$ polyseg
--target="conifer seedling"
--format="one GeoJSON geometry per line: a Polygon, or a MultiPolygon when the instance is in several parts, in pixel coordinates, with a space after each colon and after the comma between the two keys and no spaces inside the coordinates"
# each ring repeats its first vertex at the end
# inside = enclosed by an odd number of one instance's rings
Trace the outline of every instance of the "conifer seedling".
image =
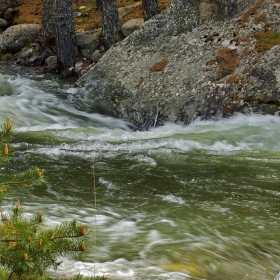
{"type": "MultiPolygon", "coordinates": [[[[9,271],[9,275],[8,280],[15,279],[25,280],[30,279],[35,279],[36,275],[43,275],[46,268],[50,267],[57,268],[60,263],[59,257],[80,253],[86,250],[85,241],[86,231],[86,227],[76,221],[64,222],[54,228],[45,229],[41,229],[44,217],[42,212],[35,213],[31,219],[24,216],[19,200],[11,210],[9,214],[0,210],[0,265],[9,271]]],[[[43,173],[37,166],[27,171],[19,174],[0,174],[0,203],[5,199],[11,190],[17,191],[17,187],[28,186],[43,183],[44,179],[43,173]]],[[[12,135],[12,123],[8,117],[6,123],[0,126],[0,154],[0,163],[9,161],[12,155],[9,143],[12,135]]]]}

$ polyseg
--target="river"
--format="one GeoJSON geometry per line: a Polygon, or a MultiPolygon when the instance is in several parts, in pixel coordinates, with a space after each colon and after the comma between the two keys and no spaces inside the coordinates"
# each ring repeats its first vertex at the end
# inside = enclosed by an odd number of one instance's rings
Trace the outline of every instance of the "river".
{"type": "MultiPolygon", "coordinates": [[[[57,271],[47,270],[51,276],[65,277],[80,273],[87,276],[104,275],[112,279],[156,279],[259,280],[274,279],[280,270],[280,116],[238,115],[219,121],[196,121],[190,125],[170,124],[143,132],[135,131],[124,121],[99,114],[102,110],[91,102],[90,93],[73,87],[73,83],[46,76],[24,75],[0,64],[0,72],[3,76],[0,82],[0,121],[5,122],[7,115],[11,118],[16,134],[13,143],[16,153],[9,167],[17,171],[24,170],[31,166],[37,165],[45,171],[46,183],[14,194],[9,201],[10,205],[19,199],[27,214],[43,211],[45,224],[51,226],[74,218],[87,225],[88,235],[87,254],[74,259],[65,258],[57,271]],[[5,93],[4,79],[12,86],[12,93],[5,93]],[[95,175],[96,207],[95,203],[93,170],[95,175]],[[96,230],[96,246],[93,238],[96,230]]],[[[8,203],[3,208],[10,208],[8,203]]]]}

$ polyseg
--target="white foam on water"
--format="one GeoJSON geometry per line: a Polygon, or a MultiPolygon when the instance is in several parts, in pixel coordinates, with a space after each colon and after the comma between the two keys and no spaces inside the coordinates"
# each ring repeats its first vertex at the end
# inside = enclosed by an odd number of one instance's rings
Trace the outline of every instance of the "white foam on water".
{"type": "Polygon", "coordinates": [[[180,197],[176,196],[172,194],[168,194],[170,195],[157,195],[162,198],[163,201],[167,201],[173,203],[184,205],[186,205],[186,201],[184,200],[180,197]]]}
{"type": "Polygon", "coordinates": [[[67,94],[71,95],[72,92],[76,92],[77,90],[64,89],[64,87],[53,81],[50,85],[49,81],[34,81],[30,79],[19,76],[14,76],[7,79],[15,90],[14,94],[7,96],[2,96],[0,104],[1,117],[5,118],[9,116],[19,131],[37,131],[82,127],[88,127],[94,125],[114,128],[115,127],[119,127],[123,129],[128,129],[126,122],[110,117],[101,115],[97,113],[89,113],[75,108],[68,99],[63,96],[67,94]]]}
{"type": "MultiPolygon", "coordinates": [[[[19,76],[4,76],[16,91],[10,96],[1,96],[0,109],[0,117],[4,121],[9,115],[17,132],[40,132],[45,131],[57,141],[64,139],[71,141],[75,138],[76,144],[69,147],[68,152],[75,149],[81,151],[94,150],[102,152],[135,152],[160,150],[167,153],[171,151],[186,152],[193,150],[204,150],[210,153],[228,153],[240,151],[263,150],[280,150],[280,133],[279,129],[280,121],[279,116],[261,115],[252,114],[248,115],[236,114],[230,118],[217,121],[202,121],[198,119],[189,125],[175,124],[169,124],[142,132],[130,130],[127,122],[93,112],[91,113],[78,109],[73,98],[81,89],[73,88],[61,85],[55,81],[44,80],[38,81],[19,76]],[[81,142],[77,146],[77,141],[81,142]]],[[[151,165],[156,164],[153,160],[149,160],[151,165]]],[[[52,151],[53,155],[60,151],[52,151]]],[[[146,160],[139,157],[139,161],[146,160]]]]}
{"type": "Polygon", "coordinates": [[[156,166],[157,164],[157,163],[153,158],[143,155],[137,155],[134,157],[138,162],[142,163],[146,163],[150,165],[151,166],[156,166]]]}
{"type": "Polygon", "coordinates": [[[142,279],[140,280],[155,279],[162,280],[167,279],[171,279],[182,280],[191,279],[187,273],[177,272],[168,272],[163,270],[158,267],[152,266],[140,260],[133,261],[129,261],[125,259],[121,258],[114,261],[110,261],[103,263],[84,262],[71,260],[67,259],[63,259],[61,264],[55,272],[53,269],[48,269],[47,273],[51,276],[59,277],[72,276],[79,274],[90,277],[95,276],[104,276],[110,279],[118,280],[129,279],[134,280],[142,279]]]}
{"type": "MultiPolygon", "coordinates": [[[[60,154],[82,154],[91,151],[95,151],[99,154],[105,157],[109,157],[114,156],[119,153],[140,153],[142,152],[152,154],[176,152],[183,153],[194,150],[201,150],[216,154],[228,154],[241,151],[255,151],[264,150],[279,151],[280,147],[278,126],[272,126],[268,132],[260,125],[255,132],[247,132],[246,126],[240,128],[240,132],[221,130],[213,129],[209,131],[209,127],[207,128],[200,123],[197,125],[191,125],[192,129],[196,128],[196,133],[188,133],[188,126],[184,127],[174,124],[141,133],[119,129],[101,128],[71,129],[62,129],[56,124],[49,126],[48,135],[58,141],[71,141],[76,140],[73,144],[65,142],[56,147],[50,147],[45,152],[43,146],[40,152],[43,154],[47,153],[60,154]],[[205,128],[203,134],[200,129],[201,127],[205,128]]],[[[141,162],[145,161],[153,166],[157,164],[155,160],[150,157],[137,155],[135,159],[141,162]]],[[[218,123],[211,123],[211,126],[219,126],[222,124],[218,123]]],[[[249,119],[260,118],[257,116],[250,116],[249,119]]],[[[18,131],[27,131],[25,127],[18,131]]],[[[32,127],[30,131],[34,129],[39,127],[32,127]]],[[[272,118],[268,116],[268,121],[272,118]]],[[[263,116],[264,120],[267,117],[263,116]]]]}
{"type": "Polygon", "coordinates": [[[147,235],[147,238],[148,242],[153,242],[157,240],[161,239],[161,235],[159,231],[157,230],[150,230],[147,235]]]}

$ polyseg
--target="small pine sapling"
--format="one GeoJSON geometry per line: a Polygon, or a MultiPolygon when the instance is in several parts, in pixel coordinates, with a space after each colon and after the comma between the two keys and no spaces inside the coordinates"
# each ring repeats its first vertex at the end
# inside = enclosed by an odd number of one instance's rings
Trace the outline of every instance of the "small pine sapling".
{"type": "MultiPolygon", "coordinates": [[[[8,279],[30,279],[31,276],[42,275],[47,267],[51,267],[56,268],[60,264],[59,257],[73,255],[86,250],[85,242],[86,228],[85,226],[75,221],[65,222],[52,229],[41,230],[40,226],[43,221],[43,216],[42,212],[34,214],[32,218],[28,218],[24,217],[19,200],[9,213],[0,212],[0,265],[9,270],[10,274],[8,279]]],[[[4,199],[10,189],[16,186],[30,185],[43,182],[43,172],[37,167],[20,174],[12,175],[0,174],[0,200],[4,199]]],[[[12,126],[9,117],[6,123],[0,127],[0,147],[3,151],[0,155],[0,162],[8,160],[10,156],[8,141],[11,135],[12,126]]]]}

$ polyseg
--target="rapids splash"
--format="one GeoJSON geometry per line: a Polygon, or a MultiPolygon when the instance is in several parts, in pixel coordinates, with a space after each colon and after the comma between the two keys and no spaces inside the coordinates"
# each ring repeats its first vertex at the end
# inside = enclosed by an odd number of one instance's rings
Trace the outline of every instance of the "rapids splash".
{"type": "Polygon", "coordinates": [[[279,116],[238,115],[215,122],[197,120],[189,126],[170,124],[144,132],[133,131],[128,123],[101,114],[86,93],[54,78],[16,75],[2,72],[5,86],[0,82],[0,115],[3,122],[8,115],[12,120],[17,133],[13,143],[17,153],[11,165],[16,172],[34,164],[44,168],[48,183],[38,188],[29,189],[12,197],[11,203],[18,198],[25,207],[26,215],[43,210],[46,224],[50,226],[66,220],[76,219],[86,224],[90,232],[87,255],[76,259],[64,259],[58,271],[48,270],[49,275],[65,277],[80,273],[87,276],[104,275],[112,279],[207,279],[211,280],[226,279],[274,279],[280,270],[280,239],[279,232],[280,210],[280,120],[279,116]],[[97,210],[94,206],[92,163],[93,154],[97,186],[97,210]],[[97,228],[97,245],[93,246],[95,221],[97,228]],[[9,93],[4,92],[3,88],[12,88],[9,93]]]}

